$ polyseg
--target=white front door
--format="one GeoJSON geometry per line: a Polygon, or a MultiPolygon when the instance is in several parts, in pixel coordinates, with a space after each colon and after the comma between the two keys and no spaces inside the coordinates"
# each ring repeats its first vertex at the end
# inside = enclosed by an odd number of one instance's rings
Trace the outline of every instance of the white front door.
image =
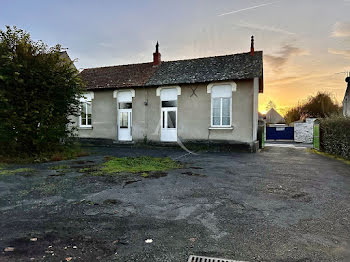
{"type": "Polygon", "coordinates": [[[161,109],[161,141],[168,142],[173,142],[177,141],[177,107],[166,107],[161,109]]]}
{"type": "Polygon", "coordinates": [[[131,127],[132,119],[132,109],[119,109],[118,124],[118,140],[121,141],[132,141],[132,125],[131,127]]]}

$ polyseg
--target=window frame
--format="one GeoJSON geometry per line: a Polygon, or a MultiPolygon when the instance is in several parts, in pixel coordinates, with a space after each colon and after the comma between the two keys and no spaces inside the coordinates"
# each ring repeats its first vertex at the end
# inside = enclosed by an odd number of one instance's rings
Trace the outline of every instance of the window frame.
{"type": "Polygon", "coordinates": [[[92,101],[84,100],[86,101],[82,101],[80,102],[80,106],[79,123],[79,127],[92,127],[92,101]],[[90,125],[88,124],[83,125],[82,122],[82,110],[83,104],[86,104],[85,109],[85,123],[88,123],[88,118],[89,120],[88,114],[89,116],[88,112],[88,108],[87,105],[90,104],[91,108],[91,123],[90,125]]]}
{"type": "Polygon", "coordinates": [[[230,97],[212,97],[211,95],[211,122],[210,126],[214,128],[228,128],[232,127],[232,96],[230,97]],[[214,112],[213,107],[214,103],[213,102],[214,99],[220,99],[220,124],[218,125],[214,125],[213,120],[213,116],[214,112]],[[229,105],[230,121],[228,125],[224,125],[222,124],[223,120],[223,100],[224,98],[229,99],[229,105]]]}
{"type": "Polygon", "coordinates": [[[211,95],[210,100],[211,105],[210,106],[211,110],[210,114],[210,120],[209,129],[228,129],[233,128],[232,118],[233,112],[233,103],[232,101],[233,93],[237,91],[237,85],[234,81],[231,81],[227,82],[214,82],[207,85],[207,93],[211,95]],[[216,98],[220,98],[220,124],[218,125],[214,125],[213,120],[213,116],[214,112],[213,108],[214,102],[212,101],[216,98]],[[229,104],[230,112],[229,110],[230,116],[230,121],[228,125],[224,125],[222,124],[223,120],[223,98],[225,98],[229,99],[230,105],[229,104]],[[213,96],[212,88],[220,87],[220,86],[224,87],[225,86],[230,86],[232,91],[228,94],[230,95],[224,93],[220,95],[217,94],[213,96]]]}

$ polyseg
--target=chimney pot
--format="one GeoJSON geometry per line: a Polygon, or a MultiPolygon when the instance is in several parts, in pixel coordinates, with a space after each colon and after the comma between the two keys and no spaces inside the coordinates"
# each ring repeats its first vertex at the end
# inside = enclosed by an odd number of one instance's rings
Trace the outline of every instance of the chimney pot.
{"type": "Polygon", "coordinates": [[[254,55],[254,36],[251,36],[251,55],[254,55]]]}
{"type": "Polygon", "coordinates": [[[161,54],[159,52],[159,44],[157,40],[156,48],[156,52],[154,53],[153,54],[153,65],[156,66],[160,65],[161,63],[161,54]]]}

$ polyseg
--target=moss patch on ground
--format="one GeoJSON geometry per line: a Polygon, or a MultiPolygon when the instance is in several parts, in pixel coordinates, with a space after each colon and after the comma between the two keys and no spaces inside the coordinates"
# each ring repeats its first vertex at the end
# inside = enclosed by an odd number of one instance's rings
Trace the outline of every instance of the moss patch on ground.
{"type": "Polygon", "coordinates": [[[34,169],[28,168],[9,169],[4,168],[6,167],[0,166],[0,175],[11,175],[21,173],[28,173],[34,171],[34,169]]]}
{"type": "Polygon", "coordinates": [[[315,149],[309,149],[309,153],[310,152],[320,155],[330,158],[332,158],[343,162],[349,165],[350,165],[350,160],[345,159],[341,157],[327,153],[319,151],[315,149]]]}
{"type": "Polygon", "coordinates": [[[179,163],[169,158],[159,158],[144,156],[140,157],[133,157],[117,158],[113,158],[103,164],[101,170],[103,173],[110,174],[123,172],[134,173],[146,172],[159,171],[167,171],[165,170],[180,168],[181,166],[179,163]]]}

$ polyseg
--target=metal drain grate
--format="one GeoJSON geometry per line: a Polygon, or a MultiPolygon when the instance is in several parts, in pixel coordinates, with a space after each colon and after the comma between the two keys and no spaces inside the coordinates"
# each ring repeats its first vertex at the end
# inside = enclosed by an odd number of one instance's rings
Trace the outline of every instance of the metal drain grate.
{"type": "Polygon", "coordinates": [[[243,261],[232,260],[219,258],[214,258],[199,256],[195,256],[191,255],[188,260],[188,262],[245,262],[243,261]]]}

